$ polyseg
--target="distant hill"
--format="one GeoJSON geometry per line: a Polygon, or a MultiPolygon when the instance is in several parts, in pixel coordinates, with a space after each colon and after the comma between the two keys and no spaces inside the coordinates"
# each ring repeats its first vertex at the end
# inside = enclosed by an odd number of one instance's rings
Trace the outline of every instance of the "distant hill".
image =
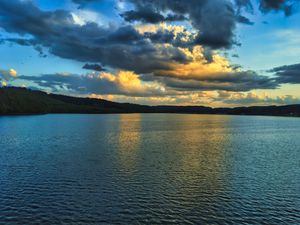
{"type": "Polygon", "coordinates": [[[73,97],[46,93],[41,91],[36,91],[24,88],[14,87],[4,87],[0,89],[0,115],[7,115],[32,114],[64,113],[80,113],[84,114],[113,113],[182,113],[205,114],[220,114],[243,115],[262,115],[285,116],[300,116],[300,105],[272,106],[225,108],[215,108],[200,106],[150,106],[125,103],[119,103],[98,99],[73,97]]]}

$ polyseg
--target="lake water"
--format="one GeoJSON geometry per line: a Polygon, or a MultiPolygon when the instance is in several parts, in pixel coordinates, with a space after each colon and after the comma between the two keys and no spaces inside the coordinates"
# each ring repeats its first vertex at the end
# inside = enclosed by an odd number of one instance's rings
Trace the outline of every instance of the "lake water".
{"type": "Polygon", "coordinates": [[[148,114],[131,114],[129,115],[56,115],[0,117],[0,224],[188,224],[300,224],[300,118],[203,115],[148,114]]]}

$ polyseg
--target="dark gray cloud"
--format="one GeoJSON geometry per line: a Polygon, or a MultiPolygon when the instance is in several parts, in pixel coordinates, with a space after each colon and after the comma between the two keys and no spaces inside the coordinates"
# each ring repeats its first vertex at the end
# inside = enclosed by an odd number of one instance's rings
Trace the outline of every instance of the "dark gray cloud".
{"type": "Polygon", "coordinates": [[[268,12],[273,10],[278,11],[282,11],[284,12],[286,16],[288,16],[292,14],[293,5],[297,2],[299,1],[297,0],[261,0],[260,7],[260,9],[264,12],[268,12]]]}
{"type": "Polygon", "coordinates": [[[228,73],[220,73],[204,75],[202,74],[195,74],[175,77],[174,75],[169,75],[165,73],[161,74],[157,73],[155,75],[151,74],[145,74],[140,76],[141,79],[146,82],[153,81],[158,81],[168,87],[183,91],[197,91],[220,90],[237,92],[242,91],[249,91],[255,89],[274,89],[279,87],[280,83],[274,78],[266,76],[260,75],[253,71],[235,71],[228,73]]]}
{"type": "Polygon", "coordinates": [[[87,64],[89,63],[85,64],[82,68],[84,69],[97,71],[102,72],[100,71],[105,71],[107,70],[100,65],[98,64],[87,64]]]}
{"type": "MultiPolygon", "coordinates": [[[[74,23],[72,14],[68,11],[63,10],[47,11],[42,11],[30,1],[25,1],[17,0],[13,1],[7,0],[0,0],[0,25],[5,31],[22,35],[31,35],[32,39],[23,39],[21,38],[5,40],[22,45],[32,45],[42,56],[44,47],[51,53],[60,57],[85,62],[101,63],[103,65],[129,70],[133,70],[138,73],[144,73],[152,70],[166,67],[168,62],[172,61],[187,62],[187,58],[182,57],[176,48],[172,49],[175,55],[164,57],[158,52],[153,43],[170,43],[175,47],[191,47],[197,44],[203,45],[208,53],[213,49],[228,48],[237,43],[234,32],[237,22],[248,24],[253,24],[250,20],[241,14],[240,8],[251,8],[247,0],[236,0],[235,5],[231,1],[219,0],[205,0],[201,1],[195,0],[177,1],[179,0],[164,0],[166,1],[154,0],[149,1],[143,0],[127,0],[133,3],[136,7],[134,11],[124,12],[124,18],[130,20],[141,19],[148,22],[158,22],[164,20],[170,21],[175,20],[181,20],[187,18],[195,29],[198,31],[198,35],[187,42],[182,42],[179,34],[175,41],[173,32],[159,31],[154,34],[149,34],[141,35],[130,25],[118,27],[102,27],[95,23],[90,22],[81,26],[74,23]],[[133,14],[130,19],[125,16],[133,14]]],[[[272,4],[268,1],[265,1],[263,8],[278,8],[278,4],[272,4]]],[[[93,2],[93,0],[74,0],[75,3],[82,4],[93,2]]],[[[206,54],[207,58],[213,58],[208,54],[206,54]]]]}
{"type": "Polygon", "coordinates": [[[235,12],[233,6],[229,1],[214,0],[212,1],[208,1],[204,6],[191,14],[192,22],[193,26],[199,31],[196,43],[202,45],[207,46],[213,49],[226,48],[230,48],[237,43],[234,32],[236,25],[236,19],[235,12]],[[198,10],[201,12],[200,16],[197,15],[199,14],[198,10]]]}
{"type": "Polygon", "coordinates": [[[298,64],[286,65],[274,68],[268,71],[275,74],[277,82],[280,83],[300,84],[300,63],[298,64]]]}
{"type": "Polygon", "coordinates": [[[246,17],[241,15],[238,15],[237,17],[237,21],[240,23],[248,25],[254,25],[254,22],[250,21],[249,18],[246,17]]]}
{"type": "MultiPolygon", "coordinates": [[[[205,1],[191,0],[180,1],[176,0],[164,0],[166,1],[156,0],[149,1],[145,0],[130,0],[136,7],[133,15],[143,15],[146,8],[149,12],[156,12],[149,18],[152,20],[147,20],[147,18],[139,16],[135,16],[130,17],[130,21],[134,20],[134,19],[152,23],[156,22],[160,22],[165,19],[162,15],[171,11],[173,15],[176,15],[180,18],[188,18],[192,25],[198,32],[198,36],[194,44],[201,44],[214,49],[223,48],[229,48],[236,43],[234,35],[234,31],[236,24],[235,6],[229,1],[219,0],[203,0],[205,1]]],[[[130,11],[124,14],[126,20],[128,20],[127,16],[134,11],[130,11]]]]}
{"type": "Polygon", "coordinates": [[[0,26],[8,32],[33,36],[29,39],[12,39],[9,41],[23,45],[41,46],[48,49],[50,53],[60,57],[85,62],[100,63],[104,66],[108,66],[121,69],[131,70],[139,73],[150,72],[156,69],[168,68],[167,63],[177,60],[186,60],[178,56],[179,50],[174,47],[169,52],[175,55],[161,55],[161,53],[151,42],[148,38],[141,35],[131,25],[125,26],[104,28],[92,22],[82,25],[75,24],[72,16],[70,12],[62,10],[50,11],[42,11],[38,8],[30,1],[16,1],[2,0],[0,3],[0,26]]]}
{"type": "MultiPolygon", "coordinates": [[[[177,0],[150,0],[127,0],[134,4],[135,10],[128,11],[123,14],[124,19],[131,22],[136,20],[151,23],[156,23],[170,20],[168,16],[163,16],[167,13],[172,12],[173,17],[180,19],[188,18],[191,24],[198,32],[198,37],[195,43],[203,45],[213,49],[225,48],[229,48],[233,45],[238,43],[235,37],[235,33],[236,23],[241,23],[249,25],[254,24],[249,19],[243,15],[243,12],[253,13],[253,6],[251,0],[235,0],[234,2],[225,0],[183,0],[185,1],[177,0]]],[[[292,9],[295,3],[299,2],[299,0],[259,0],[259,7],[262,12],[266,13],[270,11],[283,11],[287,16],[292,13],[292,9]]]]}
{"type": "MultiPolygon", "coordinates": [[[[169,76],[169,77],[165,75],[160,77],[159,81],[165,84],[166,86],[178,89],[179,90],[221,90],[238,92],[241,91],[249,91],[255,89],[276,89],[279,85],[275,79],[264,76],[258,74],[253,71],[244,71],[240,72],[236,72],[219,74],[204,76],[193,76],[179,77],[169,76]]],[[[156,75],[159,76],[159,74],[156,75]]]]}
{"type": "MultiPolygon", "coordinates": [[[[152,43],[157,44],[170,44],[175,47],[189,48],[194,45],[194,42],[195,40],[193,36],[187,36],[186,33],[182,32],[180,33],[176,33],[170,30],[164,29],[159,29],[155,32],[145,32],[143,36],[151,41],[152,43]]],[[[186,59],[183,60],[186,61],[186,59]]]]}
{"type": "MultiPolygon", "coordinates": [[[[259,8],[263,13],[267,13],[271,11],[280,11],[284,12],[286,16],[290,16],[293,12],[293,11],[295,4],[299,3],[299,0],[259,0],[259,8]]],[[[253,10],[253,6],[252,5],[251,0],[236,0],[236,4],[237,4],[239,8],[237,9],[242,10],[240,9],[244,8],[248,11],[252,11],[253,10]]]]}
{"type": "Polygon", "coordinates": [[[47,56],[44,52],[43,48],[36,40],[32,39],[15,38],[3,38],[5,39],[1,39],[0,42],[1,44],[1,40],[3,43],[7,42],[11,44],[14,43],[23,46],[31,46],[38,52],[41,57],[45,57],[47,56]]]}
{"type": "Polygon", "coordinates": [[[125,19],[125,20],[131,22],[136,21],[140,21],[148,23],[156,23],[170,21],[182,21],[187,19],[184,15],[180,15],[174,14],[175,15],[170,14],[166,16],[165,16],[160,13],[147,8],[141,8],[138,10],[131,10],[126,12],[120,15],[125,19]]]}

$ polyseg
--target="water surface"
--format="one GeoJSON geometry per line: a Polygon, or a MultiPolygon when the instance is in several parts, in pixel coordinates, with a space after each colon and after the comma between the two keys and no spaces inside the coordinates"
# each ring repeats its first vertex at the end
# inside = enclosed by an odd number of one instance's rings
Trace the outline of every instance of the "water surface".
{"type": "Polygon", "coordinates": [[[152,114],[131,114],[129,115],[54,115],[7,117],[0,117],[0,224],[6,224],[168,224],[300,224],[300,118],[202,115],[152,114]]]}

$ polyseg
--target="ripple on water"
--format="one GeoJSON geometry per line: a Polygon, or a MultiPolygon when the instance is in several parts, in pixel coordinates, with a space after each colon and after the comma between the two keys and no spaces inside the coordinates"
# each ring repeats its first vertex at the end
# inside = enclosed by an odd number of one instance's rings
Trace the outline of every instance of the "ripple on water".
{"type": "Polygon", "coordinates": [[[181,224],[300,224],[300,138],[300,120],[295,118],[187,115],[135,115],[52,115],[32,117],[0,117],[0,168],[0,224],[181,224]]]}

